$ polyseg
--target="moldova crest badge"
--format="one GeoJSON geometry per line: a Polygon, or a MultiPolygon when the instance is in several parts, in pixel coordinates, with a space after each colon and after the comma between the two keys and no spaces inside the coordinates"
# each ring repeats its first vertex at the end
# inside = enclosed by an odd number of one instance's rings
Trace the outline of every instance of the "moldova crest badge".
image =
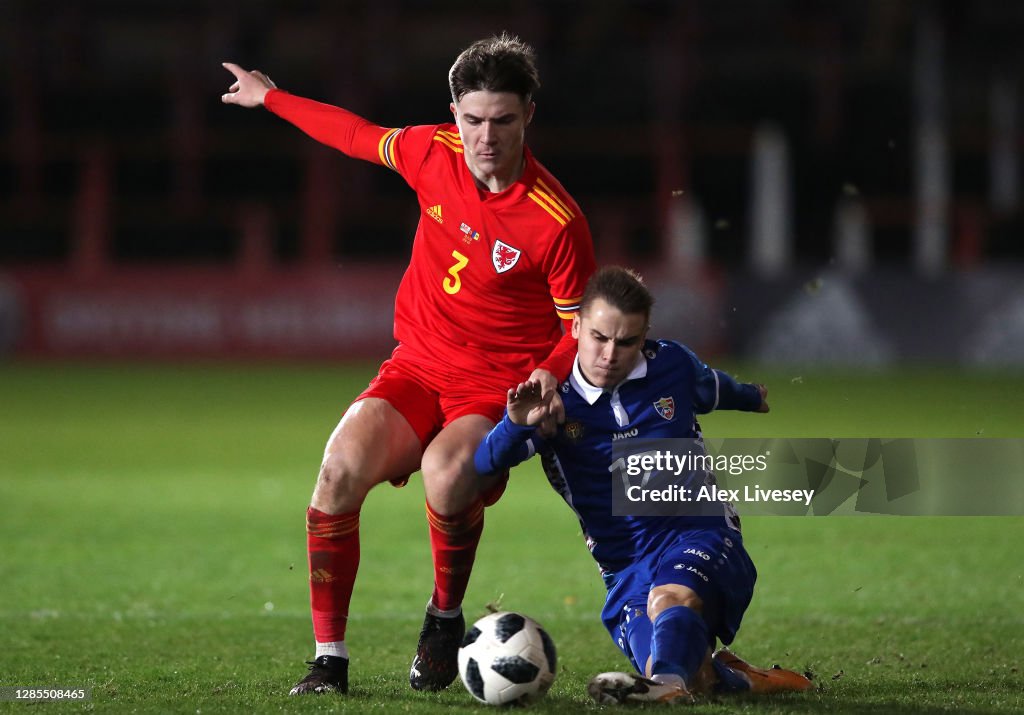
{"type": "Polygon", "coordinates": [[[668,397],[662,397],[653,403],[654,407],[660,416],[669,422],[673,419],[675,412],[674,398],[670,396],[668,397]]]}

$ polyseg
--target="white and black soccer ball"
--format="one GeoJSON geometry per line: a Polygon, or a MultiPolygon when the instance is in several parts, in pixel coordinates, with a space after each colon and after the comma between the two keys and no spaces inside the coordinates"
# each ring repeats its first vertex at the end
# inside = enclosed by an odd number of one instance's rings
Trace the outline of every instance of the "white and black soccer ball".
{"type": "Polygon", "coordinates": [[[466,688],[478,700],[490,705],[526,704],[543,696],[553,683],[556,671],[556,651],[552,640],[537,622],[521,614],[513,612],[498,612],[486,616],[477,621],[467,633],[458,654],[459,673],[466,688]]]}

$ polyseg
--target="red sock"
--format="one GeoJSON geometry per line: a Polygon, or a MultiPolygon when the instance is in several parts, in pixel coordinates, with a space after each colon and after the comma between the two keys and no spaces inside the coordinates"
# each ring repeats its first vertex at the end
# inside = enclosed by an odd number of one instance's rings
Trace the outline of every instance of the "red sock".
{"type": "Polygon", "coordinates": [[[307,544],[310,578],[311,609],[315,641],[323,643],[344,640],[350,602],[360,556],[359,533],[359,512],[330,515],[309,506],[307,513],[307,544]]]}
{"type": "Polygon", "coordinates": [[[434,566],[435,585],[432,597],[433,606],[441,610],[451,610],[460,606],[465,595],[477,549],[482,534],[484,509],[483,502],[478,500],[470,507],[462,512],[449,516],[443,516],[437,513],[427,504],[426,508],[434,566]]]}

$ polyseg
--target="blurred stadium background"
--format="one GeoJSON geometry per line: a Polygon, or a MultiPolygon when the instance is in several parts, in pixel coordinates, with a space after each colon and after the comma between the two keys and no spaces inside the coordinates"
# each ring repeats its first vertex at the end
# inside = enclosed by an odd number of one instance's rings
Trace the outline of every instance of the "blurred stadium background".
{"type": "MultiPolygon", "coordinates": [[[[1024,387],[1023,2],[860,0],[426,2],[390,0],[0,0],[0,494],[1,686],[89,686],[98,706],[142,712],[475,711],[460,687],[432,696],[409,692],[405,679],[431,577],[421,487],[375,490],[363,510],[364,551],[349,643],[359,656],[354,697],[336,704],[286,698],[310,643],[303,515],[324,441],[344,408],[390,351],[393,299],[417,218],[415,198],[398,176],[320,146],[272,115],[220,104],[230,80],[223,59],[267,72],[283,89],[343,106],[385,125],[447,121],[446,73],[457,51],[475,39],[506,28],[537,46],[543,83],[528,142],[579,202],[591,222],[600,261],[630,263],[645,272],[657,296],[654,333],[682,339],[708,359],[771,385],[772,413],[766,418],[722,412],[702,421],[709,435],[744,437],[1020,437],[1024,387]]],[[[701,712],[1022,712],[1020,518],[783,518],[744,517],[746,539],[762,576],[737,649],[753,661],[809,668],[819,675],[820,691],[795,700],[710,704],[701,712]]],[[[541,712],[592,712],[583,693],[589,676],[624,664],[595,618],[603,596],[572,517],[529,464],[489,516],[466,605],[473,618],[495,601],[538,617],[557,641],[563,669],[541,712]]],[[[964,475],[965,490],[989,476],[976,470],[964,475]]]]}
{"type": "Polygon", "coordinates": [[[590,219],[601,262],[625,262],[645,271],[658,297],[656,332],[685,340],[707,357],[733,356],[762,363],[871,366],[924,361],[963,366],[1024,365],[1024,206],[1021,179],[1024,4],[996,0],[924,1],[597,2],[521,0],[505,3],[354,2],[247,0],[169,2],[8,0],[0,4],[0,131],[0,355],[23,357],[214,357],[381,358],[390,348],[392,301],[418,214],[412,194],[397,176],[320,146],[268,113],[223,106],[218,97],[231,82],[222,59],[265,70],[283,89],[346,107],[386,126],[447,120],[446,72],[455,54],[472,40],[503,28],[519,34],[539,50],[543,84],[528,142],[577,199],[590,219]]]}

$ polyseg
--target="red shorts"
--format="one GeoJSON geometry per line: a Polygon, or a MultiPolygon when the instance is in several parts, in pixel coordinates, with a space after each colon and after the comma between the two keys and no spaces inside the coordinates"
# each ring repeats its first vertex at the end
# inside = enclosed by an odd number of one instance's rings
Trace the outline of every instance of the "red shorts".
{"type": "MultiPolygon", "coordinates": [[[[413,429],[424,450],[441,429],[460,417],[472,414],[482,415],[495,423],[501,421],[506,405],[506,392],[514,383],[514,379],[492,375],[489,383],[446,364],[413,359],[400,344],[388,360],[383,363],[377,375],[355,401],[370,397],[383,399],[402,415],[413,429]]],[[[500,480],[498,493],[489,501],[490,494],[484,495],[486,504],[494,503],[504,490],[506,480],[500,480]]],[[[408,474],[390,481],[396,486],[402,486],[410,479],[408,474]]]]}

